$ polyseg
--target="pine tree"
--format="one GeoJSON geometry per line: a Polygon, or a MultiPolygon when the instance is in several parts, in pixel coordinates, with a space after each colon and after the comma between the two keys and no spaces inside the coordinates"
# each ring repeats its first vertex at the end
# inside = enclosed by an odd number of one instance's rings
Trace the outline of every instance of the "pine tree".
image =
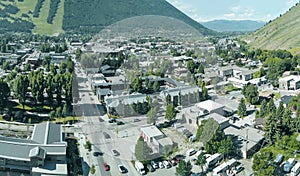
{"type": "Polygon", "coordinates": [[[240,117],[245,117],[243,116],[247,115],[247,110],[244,98],[241,98],[238,108],[238,112],[237,112],[240,117]]]}

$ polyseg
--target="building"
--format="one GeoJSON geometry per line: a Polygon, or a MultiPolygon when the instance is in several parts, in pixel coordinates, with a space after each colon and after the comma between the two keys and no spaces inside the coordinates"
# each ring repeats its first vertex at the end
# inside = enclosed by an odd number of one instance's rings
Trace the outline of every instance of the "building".
{"type": "Polygon", "coordinates": [[[210,118],[214,119],[220,126],[220,130],[222,130],[226,128],[230,125],[229,123],[229,119],[221,115],[216,113],[211,113],[213,114],[210,114],[206,116],[204,116],[206,117],[200,120],[202,120],[210,118]]]}
{"type": "Polygon", "coordinates": [[[279,89],[290,90],[298,90],[300,87],[300,76],[296,75],[289,75],[291,76],[284,77],[279,79],[279,89]]]}
{"type": "Polygon", "coordinates": [[[197,107],[202,109],[206,109],[210,114],[215,113],[219,114],[220,115],[224,115],[224,108],[225,106],[216,102],[215,102],[211,100],[207,100],[196,104],[197,107]]]}
{"type": "Polygon", "coordinates": [[[148,105],[147,96],[146,94],[134,93],[136,94],[108,96],[106,96],[104,97],[104,101],[106,105],[107,111],[108,113],[112,115],[123,116],[135,116],[140,114],[141,113],[136,110],[138,109],[134,109],[133,105],[135,105],[140,106],[137,104],[141,104],[142,109],[145,110],[145,106],[146,108],[148,105]]]}
{"type": "Polygon", "coordinates": [[[173,150],[173,141],[163,133],[155,126],[147,126],[149,127],[145,127],[141,128],[141,135],[144,140],[153,151],[155,153],[163,154],[168,153],[173,150]]]}
{"type": "Polygon", "coordinates": [[[253,155],[255,152],[259,151],[259,150],[263,144],[265,138],[264,137],[264,132],[260,130],[250,127],[239,129],[233,127],[229,127],[225,129],[224,130],[225,135],[230,135],[240,143],[240,152],[237,153],[237,154],[246,159],[253,155]]]}
{"type": "Polygon", "coordinates": [[[47,175],[57,175],[62,176],[67,175],[66,150],[67,144],[64,140],[64,137],[60,125],[48,122],[44,123],[35,125],[32,135],[31,139],[23,139],[0,136],[0,169],[5,170],[18,171],[24,173],[29,173],[34,176],[47,175]]]}
{"type": "Polygon", "coordinates": [[[203,90],[196,86],[179,86],[181,87],[171,88],[167,89],[160,92],[160,96],[164,99],[168,96],[170,96],[171,103],[172,101],[175,107],[180,105],[182,106],[186,106],[199,102],[201,99],[202,91],[203,90]]]}

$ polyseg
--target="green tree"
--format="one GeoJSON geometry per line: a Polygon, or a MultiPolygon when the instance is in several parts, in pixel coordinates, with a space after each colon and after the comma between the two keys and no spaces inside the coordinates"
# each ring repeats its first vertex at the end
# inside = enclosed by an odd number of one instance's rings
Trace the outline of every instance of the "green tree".
{"type": "Polygon", "coordinates": [[[258,87],[256,85],[250,84],[248,84],[244,86],[242,90],[242,93],[245,97],[247,101],[251,104],[256,104],[254,103],[258,102],[259,98],[258,93],[258,87]]]}
{"type": "Polygon", "coordinates": [[[142,90],[142,80],[138,77],[137,77],[133,80],[132,85],[132,87],[135,92],[141,92],[142,90]]]}
{"type": "Polygon", "coordinates": [[[247,110],[244,98],[242,98],[241,97],[240,102],[238,106],[238,109],[237,114],[241,117],[243,117],[247,115],[247,110]]]}
{"type": "Polygon", "coordinates": [[[147,123],[150,124],[155,124],[158,118],[157,113],[157,107],[154,107],[150,109],[147,114],[147,123]]]}
{"type": "Polygon", "coordinates": [[[260,111],[259,112],[259,116],[260,118],[264,118],[267,114],[267,101],[264,99],[261,103],[260,111]]]}
{"type": "Polygon", "coordinates": [[[153,90],[154,92],[158,92],[160,88],[159,82],[157,81],[155,81],[153,85],[153,90]]]}
{"type": "Polygon", "coordinates": [[[135,147],[135,153],[136,159],[142,162],[147,161],[149,159],[150,149],[147,144],[148,143],[144,142],[143,138],[141,137],[140,136],[135,147]]]}
{"type": "Polygon", "coordinates": [[[201,64],[199,64],[197,71],[197,73],[201,73],[204,74],[204,66],[201,64]]]}
{"type": "Polygon", "coordinates": [[[199,156],[198,154],[197,160],[197,164],[200,165],[202,173],[203,172],[204,172],[203,166],[206,164],[206,158],[204,152],[201,152],[199,156]]]}
{"type": "Polygon", "coordinates": [[[274,100],[272,99],[268,102],[267,107],[267,114],[275,114],[276,112],[276,107],[274,103],[274,100]]]}
{"type": "Polygon", "coordinates": [[[188,176],[190,174],[192,167],[192,166],[190,162],[191,161],[185,162],[184,160],[180,160],[180,161],[177,167],[176,168],[176,176],[188,176]]]}
{"type": "Polygon", "coordinates": [[[173,104],[168,104],[170,105],[167,105],[166,109],[166,113],[165,118],[166,120],[171,121],[175,119],[176,117],[176,112],[173,104]]]}
{"type": "Polygon", "coordinates": [[[195,64],[193,60],[189,60],[187,63],[187,69],[193,74],[195,70],[195,64]]]}
{"type": "Polygon", "coordinates": [[[275,167],[275,166],[269,163],[269,162],[273,160],[273,153],[266,151],[260,151],[260,152],[254,155],[253,159],[253,163],[252,168],[255,175],[260,176],[274,175],[275,167]]]}
{"type": "Polygon", "coordinates": [[[0,78],[0,108],[4,108],[7,104],[8,100],[8,98],[10,95],[10,90],[8,85],[7,82],[4,81],[4,79],[0,78]]]}
{"type": "Polygon", "coordinates": [[[18,98],[20,103],[22,104],[24,110],[24,106],[26,101],[26,96],[28,92],[29,82],[28,77],[25,75],[20,74],[16,79],[15,79],[13,88],[14,92],[14,95],[18,98]]]}

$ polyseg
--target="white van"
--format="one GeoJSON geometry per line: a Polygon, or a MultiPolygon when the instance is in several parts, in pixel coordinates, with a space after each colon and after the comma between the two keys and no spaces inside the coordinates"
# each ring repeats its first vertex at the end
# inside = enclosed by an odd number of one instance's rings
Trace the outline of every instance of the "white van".
{"type": "Polygon", "coordinates": [[[135,161],[135,167],[138,172],[142,175],[146,174],[146,172],[143,164],[139,161],[135,161]]]}

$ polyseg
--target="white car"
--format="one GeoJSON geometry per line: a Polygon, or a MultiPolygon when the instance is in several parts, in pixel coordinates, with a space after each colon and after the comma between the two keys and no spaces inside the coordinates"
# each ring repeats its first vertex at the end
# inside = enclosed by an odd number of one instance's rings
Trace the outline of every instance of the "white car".
{"type": "Polygon", "coordinates": [[[169,168],[171,167],[171,164],[167,161],[166,160],[164,161],[163,162],[164,167],[168,169],[169,168]]]}
{"type": "Polygon", "coordinates": [[[113,156],[118,156],[119,154],[119,152],[117,150],[113,149],[112,148],[112,152],[113,156]]]}
{"type": "Polygon", "coordinates": [[[160,169],[164,168],[164,164],[161,162],[159,162],[159,168],[162,168],[160,169]]]}

